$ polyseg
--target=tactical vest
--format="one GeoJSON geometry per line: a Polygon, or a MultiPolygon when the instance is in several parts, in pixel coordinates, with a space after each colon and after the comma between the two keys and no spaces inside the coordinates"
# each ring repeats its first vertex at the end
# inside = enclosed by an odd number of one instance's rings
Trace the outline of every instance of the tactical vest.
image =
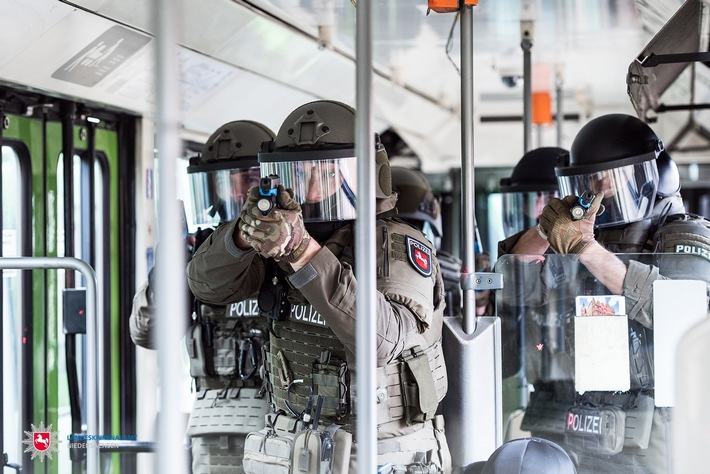
{"type": "Polygon", "coordinates": [[[187,341],[187,349],[190,360],[190,373],[195,379],[198,390],[207,388],[214,389],[252,387],[260,387],[261,383],[258,373],[261,349],[268,338],[268,330],[265,322],[259,319],[257,300],[251,299],[225,306],[215,306],[199,303],[199,313],[189,330],[187,341]]]}
{"type": "MultiPolygon", "coordinates": [[[[294,289],[289,289],[288,298],[292,303],[286,318],[274,320],[269,344],[264,355],[268,391],[276,408],[298,419],[310,414],[317,396],[324,397],[320,419],[324,425],[335,423],[343,426],[344,430],[354,432],[355,412],[354,388],[356,379],[353,354],[343,345],[326,323],[324,318],[294,289]]],[[[392,422],[399,421],[396,432],[401,434],[417,431],[415,424],[433,419],[439,402],[446,393],[447,382],[442,350],[439,343],[428,346],[420,335],[417,339],[418,344],[407,350],[394,363],[378,368],[378,426],[382,427],[392,422]]],[[[335,231],[325,244],[341,262],[353,265],[352,226],[335,231]]],[[[381,429],[380,434],[388,434],[381,429]]],[[[388,228],[387,224],[380,228],[388,228]]]]}
{"type": "MultiPolygon", "coordinates": [[[[625,393],[593,391],[576,396],[575,406],[567,413],[565,439],[568,445],[581,447],[584,452],[606,456],[621,452],[624,448],[646,449],[649,445],[654,414],[653,330],[629,319],[629,340],[630,390],[625,393]],[[596,433],[585,432],[584,420],[602,420],[600,427],[596,433]]],[[[710,221],[697,215],[683,213],[651,219],[632,224],[621,230],[598,231],[598,240],[610,251],[620,253],[654,253],[654,262],[662,276],[669,278],[687,278],[703,280],[710,284],[710,221]],[[693,256],[686,259],[678,258],[678,253],[693,256]]]]}
{"type": "Polygon", "coordinates": [[[268,330],[264,321],[260,318],[256,300],[251,299],[225,306],[214,306],[198,303],[195,320],[189,330],[186,340],[190,363],[190,371],[195,380],[196,394],[189,420],[187,434],[192,440],[193,470],[194,474],[211,473],[242,473],[242,461],[245,437],[250,432],[263,428],[265,416],[270,409],[259,372],[262,348],[268,339],[268,330]]]}

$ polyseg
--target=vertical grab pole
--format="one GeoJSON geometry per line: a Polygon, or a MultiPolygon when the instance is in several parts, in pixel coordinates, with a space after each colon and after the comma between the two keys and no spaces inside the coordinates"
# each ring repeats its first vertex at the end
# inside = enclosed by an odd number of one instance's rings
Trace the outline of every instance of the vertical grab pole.
{"type": "Polygon", "coordinates": [[[186,298],[174,296],[187,294],[186,281],[185,242],[180,241],[182,233],[176,195],[176,162],[181,153],[179,131],[181,113],[180,102],[178,51],[177,45],[181,24],[182,1],[159,0],[154,2],[153,17],[156,32],[157,96],[156,123],[156,145],[158,156],[158,244],[160,249],[156,259],[156,314],[158,341],[158,357],[160,380],[160,411],[158,434],[158,472],[165,473],[183,474],[187,472],[187,459],[183,441],[185,427],[180,416],[179,399],[171,389],[179,385],[180,373],[179,342],[185,333],[186,298]]]}
{"type": "MultiPolygon", "coordinates": [[[[467,273],[475,273],[475,253],[474,249],[475,223],[475,190],[473,144],[473,13],[471,5],[462,5],[461,10],[461,123],[462,149],[462,218],[464,237],[462,278],[467,273]]],[[[476,328],[475,299],[475,292],[471,289],[463,289],[463,319],[462,323],[464,332],[468,334],[474,333],[476,328]]]]}
{"type": "Polygon", "coordinates": [[[532,41],[529,36],[524,35],[521,41],[521,47],[523,51],[523,80],[524,86],[523,91],[524,119],[524,154],[531,150],[532,118],[532,106],[531,55],[532,41]]]}
{"type": "Polygon", "coordinates": [[[563,80],[561,71],[556,71],[555,77],[556,95],[556,122],[557,144],[558,147],[562,147],[564,115],[563,110],[563,80]]]}
{"type": "MultiPolygon", "coordinates": [[[[73,257],[0,257],[0,269],[20,269],[24,270],[41,269],[69,269],[77,271],[83,274],[87,282],[86,303],[87,343],[87,383],[86,387],[87,413],[87,434],[105,434],[99,433],[98,418],[98,366],[98,349],[99,335],[97,329],[97,317],[98,313],[97,300],[97,278],[95,272],[87,263],[73,257]]],[[[87,447],[87,473],[99,473],[99,461],[98,444],[87,447]]]]}
{"type": "Polygon", "coordinates": [[[357,464],[359,472],[372,473],[377,472],[376,391],[376,355],[375,318],[370,316],[376,314],[376,268],[375,217],[376,213],[375,170],[371,101],[372,77],[372,17],[370,0],[358,0],[356,11],[356,140],[358,188],[358,202],[355,249],[359,258],[355,263],[358,279],[356,295],[356,370],[358,375],[356,380],[358,417],[357,430],[357,464]]]}

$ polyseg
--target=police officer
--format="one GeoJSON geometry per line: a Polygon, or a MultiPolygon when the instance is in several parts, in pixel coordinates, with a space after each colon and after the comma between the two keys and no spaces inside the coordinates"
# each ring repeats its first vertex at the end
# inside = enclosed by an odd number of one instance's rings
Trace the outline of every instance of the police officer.
{"type": "MultiPolygon", "coordinates": [[[[663,144],[649,126],[635,117],[622,114],[609,114],[592,120],[582,128],[574,140],[569,154],[560,160],[555,170],[563,199],[551,199],[540,215],[539,224],[502,242],[500,248],[509,253],[541,254],[550,249],[559,254],[575,254],[591,276],[613,294],[624,296],[629,323],[631,390],[624,392],[555,393],[555,402],[563,404],[570,397],[574,404],[570,411],[580,408],[612,412],[624,411],[627,421],[618,423],[613,433],[599,433],[598,437],[580,437],[576,432],[565,432],[564,444],[582,472],[670,472],[670,409],[654,407],[651,349],[653,324],[652,297],[653,281],[665,278],[663,266],[647,265],[633,259],[626,264],[613,253],[656,252],[659,248],[658,236],[670,232],[678,219],[688,221],[679,192],[681,183],[675,165],[663,148],[663,144]],[[586,190],[596,194],[581,219],[573,220],[571,211],[586,190]]],[[[708,262],[700,258],[694,263],[702,267],[704,279],[708,278],[708,262]]],[[[699,246],[693,232],[678,233],[699,246]]],[[[707,224],[698,218],[697,229],[705,228],[707,224]]],[[[682,278],[681,271],[672,276],[682,278]]]]}
{"type": "Polygon", "coordinates": [[[535,226],[538,218],[550,198],[557,197],[559,189],[554,169],[557,163],[557,159],[569,151],[558,147],[541,147],[525,153],[515,166],[510,176],[500,180],[500,192],[502,193],[504,225],[504,230],[506,237],[535,226]]]}
{"type": "MultiPolygon", "coordinates": [[[[550,307],[537,308],[533,305],[511,305],[504,301],[500,301],[498,315],[501,319],[502,341],[503,387],[503,411],[507,439],[517,436],[515,428],[527,402],[528,380],[535,383],[541,375],[540,370],[543,357],[551,357],[547,350],[556,334],[557,319],[550,307]],[[540,342],[544,342],[545,354],[535,348],[540,342]]],[[[500,179],[500,190],[502,194],[504,232],[506,236],[511,236],[536,225],[538,217],[551,198],[558,196],[558,186],[555,170],[558,158],[569,151],[558,147],[540,147],[524,154],[513,169],[510,176],[500,179]]],[[[504,249],[498,248],[498,256],[506,254],[504,249]]],[[[512,282],[506,282],[510,287],[512,282]]]]}
{"type": "Polygon", "coordinates": [[[399,217],[422,231],[436,249],[436,255],[440,265],[446,293],[446,316],[460,316],[462,308],[462,292],[460,284],[461,267],[462,261],[449,253],[441,250],[442,228],[440,197],[434,193],[426,177],[419,170],[397,166],[391,167],[393,191],[397,193],[397,202],[396,206],[399,217]]]}
{"type": "MultiPolygon", "coordinates": [[[[263,368],[274,411],[263,431],[250,434],[244,461],[255,472],[268,472],[270,465],[289,466],[296,472],[312,472],[326,462],[334,439],[332,468],[334,472],[354,471],[356,441],[352,437],[355,421],[355,327],[354,220],[356,215],[355,110],[336,101],[320,100],[297,107],[284,121],[275,140],[263,145],[259,158],[263,176],[278,175],[280,184],[266,182],[265,195],[277,189],[275,208],[253,187],[238,220],[217,228],[188,265],[189,287],[202,299],[223,304],[239,301],[258,291],[261,312],[269,318],[271,335],[263,368]],[[284,460],[273,452],[292,453],[292,458],[284,460]]],[[[451,465],[441,417],[435,414],[448,385],[440,344],[444,305],[444,288],[433,247],[421,232],[395,218],[395,203],[387,154],[378,140],[375,144],[377,187],[377,228],[377,321],[378,461],[382,472],[447,472],[451,465]],[[403,397],[401,387],[408,387],[403,397]]]]}
{"type": "MultiPolygon", "coordinates": [[[[193,312],[186,340],[190,364],[190,373],[194,380],[196,394],[188,424],[187,434],[192,440],[192,473],[243,473],[242,464],[244,440],[248,432],[262,428],[269,405],[258,370],[261,358],[261,348],[268,339],[267,326],[259,316],[257,302],[253,298],[229,305],[213,305],[195,299],[191,296],[193,312]]],[[[191,187],[193,224],[199,226],[193,244],[196,248],[211,234],[214,226],[238,216],[247,197],[248,189],[259,182],[260,174],[257,153],[262,142],[273,139],[274,133],[263,125],[252,121],[240,120],[227,123],[217,129],[207,140],[200,155],[191,159],[187,170],[191,187]]],[[[150,278],[135,297],[133,310],[130,320],[131,336],[135,343],[152,349],[152,300],[150,278]]]]}

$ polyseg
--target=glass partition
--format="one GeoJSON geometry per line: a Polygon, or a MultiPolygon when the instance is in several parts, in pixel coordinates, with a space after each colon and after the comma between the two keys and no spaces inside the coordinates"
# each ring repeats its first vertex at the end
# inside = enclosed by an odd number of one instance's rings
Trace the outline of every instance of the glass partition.
{"type": "Polygon", "coordinates": [[[576,464],[580,473],[615,472],[670,472],[670,435],[666,436],[675,402],[675,353],[681,336],[708,315],[708,285],[704,279],[710,281],[709,260],[702,256],[687,254],[616,254],[627,267],[624,296],[614,295],[574,256],[554,255],[505,255],[496,262],[495,271],[503,274],[504,288],[496,292],[496,309],[502,325],[503,413],[506,439],[533,436],[549,439],[564,448],[576,464]]]}

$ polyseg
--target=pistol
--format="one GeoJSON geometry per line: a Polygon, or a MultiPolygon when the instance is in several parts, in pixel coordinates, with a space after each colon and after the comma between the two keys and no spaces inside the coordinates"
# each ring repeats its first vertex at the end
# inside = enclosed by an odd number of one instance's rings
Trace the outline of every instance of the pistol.
{"type": "Polygon", "coordinates": [[[584,217],[592,202],[596,195],[590,191],[584,191],[578,198],[577,202],[570,210],[571,215],[573,220],[579,220],[584,217]]]}
{"type": "Polygon", "coordinates": [[[260,179],[259,192],[260,198],[257,203],[257,208],[261,211],[262,215],[268,215],[277,204],[278,188],[280,181],[279,175],[271,174],[268,176],[260,179]]]}

